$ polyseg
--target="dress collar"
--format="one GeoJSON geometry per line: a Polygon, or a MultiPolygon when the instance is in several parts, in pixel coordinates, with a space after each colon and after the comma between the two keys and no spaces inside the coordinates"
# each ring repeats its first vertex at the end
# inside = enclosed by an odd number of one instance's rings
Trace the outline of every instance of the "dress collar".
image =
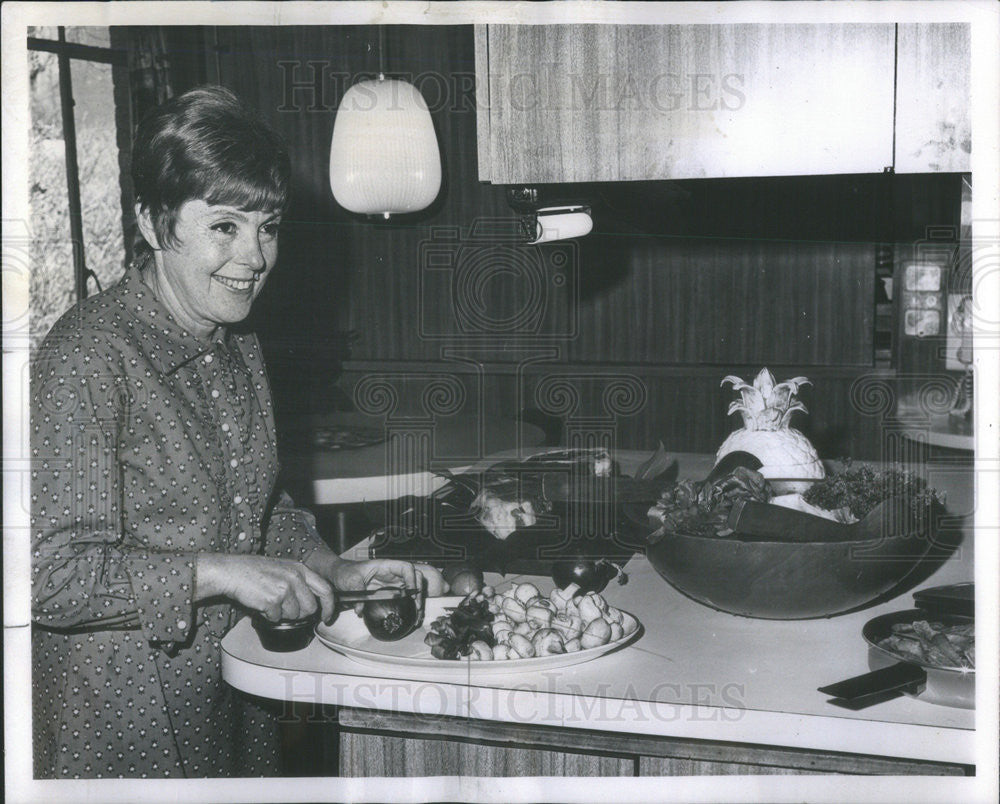
{"type": "Polygon", "coordinates": [[[179,325],[150,288],[143,282],[138,269],[130,265],[119,284],[119,302],[125,312],[133,317],[145,331],[144,336],[150,343],[150,358],[164,373],[169,374],[190,361],[213,350],[219,342],[228,342],[229,334],[227,328],[221,326],[209,342],[198,338],[179,325]]]}

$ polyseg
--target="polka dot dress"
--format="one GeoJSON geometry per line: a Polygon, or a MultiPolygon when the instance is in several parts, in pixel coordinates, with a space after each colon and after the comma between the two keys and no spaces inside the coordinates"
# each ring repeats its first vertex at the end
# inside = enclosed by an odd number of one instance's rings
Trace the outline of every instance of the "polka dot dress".
{"type": "Polygon", "coordinates": [[[209,343],[183,332],[132,269],[117,286],[78,305],[58,322],[38,350],[31,373],[33,620],[33,702],[35,775],[42,778],[193,777],[275,774],[279,750],[274,720],[262,707],[229,688],[221,678],[219,640],[242,614],[224,601],[193,605],[197,552],[258,553],[302,560],[319,544],[313,519],[274,490],[277,463],[270,390],[256,337],[222,331],[209,343]]]}

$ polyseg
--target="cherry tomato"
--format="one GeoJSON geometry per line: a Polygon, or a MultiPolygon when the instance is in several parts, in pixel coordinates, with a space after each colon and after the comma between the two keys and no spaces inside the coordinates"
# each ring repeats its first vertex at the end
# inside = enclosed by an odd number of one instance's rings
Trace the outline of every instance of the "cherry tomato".
{"type": "Polygon", "coordinates": [[[461,563],[445,566],[442,575],[449,584],[451,593],[455,595],[465,595],[481,591],[484,585],[484,577],[482,571],[470,562],[461,562],[461,563]]]}
{"type": "Polygon", "coordinates": [[[450,587],[452,594],[459,595],[467,595],[481,591],[484,584],[484,578],[482,573],[477,570],[466,570],[455,575],[450,582],[450,587]]]}

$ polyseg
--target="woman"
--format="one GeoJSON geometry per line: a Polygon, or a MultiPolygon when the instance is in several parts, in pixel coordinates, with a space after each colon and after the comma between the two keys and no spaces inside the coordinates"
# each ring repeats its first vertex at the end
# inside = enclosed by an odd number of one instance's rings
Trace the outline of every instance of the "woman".
{"type": "Polygon", "coordinates": [[[277,135],[224,88],[195,89],[151,113],[137,130],[132,166],[138,224],[143,240],[135,261],[117,286],[80,304],[57,323],[41,346],[32,370],[32,450],[33,630],[35,773],[42,777],[262,775],[277,771],[278,751],[274,721],[260,706],[229,688],[220,677],[220,639],[246,610],[259,611],[272,620],[333,611],[336,589],[360,589],[370,584],[425,584],[429,594],[441,594],[445,584],[436,570],[399,561],[341,561],[320,540],[312,517],[274,489],[277,465],[269,386],[256,337],[231,328],[246,317],[276,261],[280,216],[286,205],[291,163],[277,135]]]}

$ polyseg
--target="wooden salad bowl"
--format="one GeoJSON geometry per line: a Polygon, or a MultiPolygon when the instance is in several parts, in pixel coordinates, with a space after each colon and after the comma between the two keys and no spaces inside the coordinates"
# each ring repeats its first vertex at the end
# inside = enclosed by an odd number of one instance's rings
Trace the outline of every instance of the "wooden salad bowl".
{"type": "MultiPolygon", "coordinates": [[[[901,516],[902,502],[895,498],[879,505],[857,524],[841,525],[812,515],[767,504],[754,503],[752,523],[743,534],[738,527],[730,536],[702,536],[671,532],[653,534],[645,548],[647,558],[661,576],[685,595],[718,610],[749,617],[772,619],[802,619],[834,616],[905,592],[908,578],[919,583],[918,568],[927,563],[939,564],[956,546],[940,540],[934,525],[941,512],[929,510],[918,526],[901,516]]],[[[739,516],[737,512],[730,519],[730,527],[739,516]]]]}

